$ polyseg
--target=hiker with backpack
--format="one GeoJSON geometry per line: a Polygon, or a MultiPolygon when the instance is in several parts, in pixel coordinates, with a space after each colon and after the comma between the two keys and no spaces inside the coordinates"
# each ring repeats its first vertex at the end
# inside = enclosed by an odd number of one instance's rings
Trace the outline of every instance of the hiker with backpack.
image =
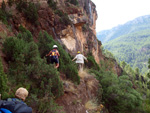
{"type": "Polygon", "coordinates": [[[56,64],[55,68],[58,68],[59,66],[59,56],[60,56],[57,45],[53,45],[53,50],[52,50],[45,56],[50,56],[50,59],[52,64],[55,63],[56,64]]]}
{"type": "Polygon", "coordinates": [[[26,103],[24,103],[25,100],[28,95],[28,93],[27,89],[21,87],[18,89],[17,90],[15,94],[15,98],[9,98],[6,100],[0,100],[0,113],[32,113],[32,108],[27,106],[26,103]]]}
{"type": "Polygon", "coordinates": [[[84,60],[86,60],[88,62],[87,58],[83,55],[82,55],[80,51],[78,51],[76,56],[75,56],[73,60],[72,58],[72,61],[76,60],[76,62],[78,65],[78,67],[79,71],[83,71],[84,60]]]}

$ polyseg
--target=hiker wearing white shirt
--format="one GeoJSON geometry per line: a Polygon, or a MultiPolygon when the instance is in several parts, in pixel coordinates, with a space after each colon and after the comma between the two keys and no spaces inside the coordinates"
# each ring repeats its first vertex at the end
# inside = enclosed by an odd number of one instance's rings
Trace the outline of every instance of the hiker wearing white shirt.
{"type": "Polygon", "coordinates": [[[76,52],[78,53],[72,61],[76,60],[76,63],[78,64],[78,68],[81,72],[83,69],[84,60],[88,61],[86,57],[79,52],[81,51],[76,52]]]}

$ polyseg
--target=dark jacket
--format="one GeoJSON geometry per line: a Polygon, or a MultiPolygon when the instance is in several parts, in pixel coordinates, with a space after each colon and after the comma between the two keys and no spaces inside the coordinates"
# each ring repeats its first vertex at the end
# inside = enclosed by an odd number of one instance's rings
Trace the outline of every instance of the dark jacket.
{"type": "Polygon", "coordinates": [[[22,100],[15,98],[9,98],[6,100],[0,100],[0,108],[4,108],[9,110],[13,113],[32,113],[32,108],[27,106],[22,100]]]}

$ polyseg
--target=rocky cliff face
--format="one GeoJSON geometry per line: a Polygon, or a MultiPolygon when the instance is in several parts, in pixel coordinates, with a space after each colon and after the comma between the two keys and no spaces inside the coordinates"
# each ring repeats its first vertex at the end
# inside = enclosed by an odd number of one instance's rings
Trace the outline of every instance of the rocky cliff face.
{"type": "MultiPolygon", "coordinates": [[[[54,39],[61,43],[72,56],[76,55],[77,51],[81,51],[85,56],[89,53],[92,53],[97,63],[99,64],[101,60],[106,61],[106,63],[109,59],[102,55],[102,50],[101,52],[100,46],[102,45],[100,41],[97,40],[96,33],[96,24],[97,14],[95,8],[96,8],[95,4],[92,3],[91,0],[78,0],[78,5],[75,5],[71,3],[67,2],[69,0],[54,0],[56,3],[56,9],[54,9],[48,5],[47,0],[28,0],[28,2],[30,1],[35,3],[38,7],[38,19],[36,24],[32,24],[34,23],[28,21],[23,13],[16,10],[16,4],[13,4],[11,7],[7,6],[6,9],[9,12],[11,12],[12,17],[8,22],[11,28],[11,30],[10,30],[2,23],[0,23],[0,32],[4,33],[8,36],[13,36],[19,33],[19,29],[20,25],[21,25],[31,31],[34,37],[34,41],[37,42],[38,40],[38,35],[40,31],[45,31],[52,35],[54,39]]],[[[68,113],[82,113],[86,112],[87,108],[85,106],[88,100],[93,99],[96,95],[96,93],[98,89],[98,82],[94,77],[87,74],[84,74],[85,76],[80,75],[82,79],[80,85],[78,86],[75,85],[62,79],[62,80],[64,84],[65,94],[57,100],[58,104],[64,107],[63,111],[65,111],[68,113]]],[[[119,76],[121,73],[121,69],[117,63],[115,62],[117,61],[112,60],[113,65],[109,68],[112,68],[119,76]]],[[[6,64],[4,59],[5,55],[2,52],[2,50],[0,50],[0,55],[3,59],[3,62],[5,70],[7,70],[7,64],[6,64]]],[[[0,34],[0,39],[2,39],[6,37],[6,36],[0,34]]],[[[1,46],[3,42],[0,42],[1,46]]]]}
{"type": "MultiPolygon", "coordinates": [[[[7,7],[6,10],[12,14],[12,18],[9,21],[10,26],[11,24],[12,32],[16,35],[19,31],[19,26],[21,25],[26,28],[30,30],[30,32],[32,32],[34,36],[34,39],[37,43],[37,38],[40,31],[46,31],[53,36],[55,40],[59,41],[62,45],[65,45],[66,49],[72,56],[76,55],[77,51],[81,51],[85,56],[89,53],[93,53],[92,54],[98,64],[101,60],[105,60],[105,58],[102,54],[100,47],[102,45],[100,41],[97,40],[96,33],[96,25],[97,13],[95,8],[96,8],[95,4],[90,0],[78,0],[78,5],[75,5],[71,3],[66,0],[54,0],[56,4],[56,9],[53,9],[53,7],[48,5],[47,0],[26,0],[29,2],[33,2],[38,5],[38,17],[37,24],[34,24],[28,21],[23,13],[21,13],[15,8],[16,6],[15,4],[10,7],[7,7]]],[[[113,67],[115,68],[117,74],[120,74],[119,70],[121,69],[113,67]]]]}
{"type": "Polygon", "coordinates": [[[12,11],[13,9],[11,8],[13,15],[15,15],[11,21],[10,22],[12,26],[13,30],[13,32],[18,32],[18,27],[21,25],[30,30],[34,35],[36,41],[39,31],[45,30],[46,31],[50,34],[54,36],[53,37],[64,45],[65,45],[67,49],[70,53],[71,55],[75,55],[78,50],[79,52],[79,50],[86,55],[88,52],[92,52],[93,55],[98,63],[99,63],[100,59],[100,53],[101,53],[99,48],[101,45],[97,40],[95,28],[96,28],[96,24],[97,14],[95,8],[95,4],[94,4],[89,0],[78,0],[79,4],[78,5],[74,5],[70,3],[66,2],[66,0],[54,0],[57,2],[57,6],[58,10],[68,14],[70,22],[67,26],[65,23],[67,22],[63,21],[60,21],[60,17],[61,18],[58,14],[54,13],[53,9],[49,7],[46,0],[43,0],[38,2],[37,0],[33,0],[34,3],[40,3],[40,7],[38,11],[39,19],[38,17],[39,26],[30,24],[32,23],[27,22],[23,14],[16,11],[12,11]]]}

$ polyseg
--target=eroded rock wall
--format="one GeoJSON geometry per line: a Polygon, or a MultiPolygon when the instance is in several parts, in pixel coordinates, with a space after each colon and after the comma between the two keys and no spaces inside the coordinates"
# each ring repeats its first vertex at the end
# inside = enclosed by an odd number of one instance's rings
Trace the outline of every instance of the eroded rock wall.
{"type": "Polygon", "coordinates": [[[73,14],[69,14],[69,19],[71,20],[72,24],[72,25],[67,27],[66,29],[62,30],[62,33],[60,34],[61,40],[66,46],[70,52],[71,55],[75,55],[79,50],[84,54],[86,55],[87,53],[92,52],[92,53],[94,57],[98,64],[100,60],[100,54],[101,52],[99,48],[101,47],[100,43],[98,43],[96,35],[96,25],[97,13],[95,9],[96,7],[94,3],[89,0],[79,0],[79,6],[78,12],[73,14]],[[84,31],[84,29],[85,27],[86,31],[84,31]]]}
{"type": "Polygon", "coordinates": [[[38,42],[37,38],[40,31],[45,31],[52,35],[54,39],[58,41],[63,45],[65,45],[67,49],[66,49],[72,56],[76,56],[77,51],[81,51],[85,56],[89,53],[92,53],[97,63],[100,63],[100,60],[105,60],[105,58],[102,54],[100,47],[102,45],[100,41],[97,40],[96,33],[96,22],[97,16],[96,7],[94,3],[89,0],[78,0],[79,5],[74,5],[70,3],[65,0],[54,0],[57,4],[57,9],[55,9],[55,10],[48,5],[47,0],[27,0],[29,1],[40,4],[40,6],[38,9],[38,24],[34,24],[26,20],[26,18],[24,14],[16,10],[16,6],[15,4],[12,6],[7,8],[6,10],[11,12],[13,16],[12,17],[9,21],[10,26],[11,24],[12,31],[14,34],[18,34],[19,30],[19,26],[21,25],[28,29],[32,33],[34,37],[34,41],[38,42]],[[70,23],[66,25],[66,21],[59,21],[63,18],[58,14],[55,12],[60,11],[67,15],[68,19],[69,17],[70,23]]]}

